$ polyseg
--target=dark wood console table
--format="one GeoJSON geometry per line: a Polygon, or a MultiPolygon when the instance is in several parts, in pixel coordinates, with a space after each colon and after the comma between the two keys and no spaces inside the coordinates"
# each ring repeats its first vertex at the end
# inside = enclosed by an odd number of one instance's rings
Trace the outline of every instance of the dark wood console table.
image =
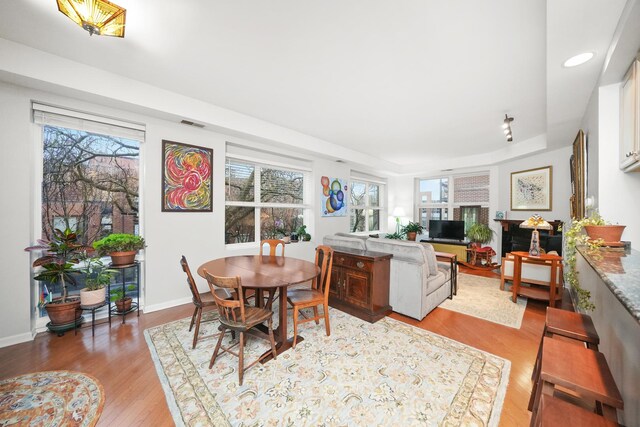
{"type": "Polygon", "coordinates": [[[392,254],[343,248],[334,248],[334,253],[329,295],[329,305],[367,321],[373,323],[391,313],[392,309],[389,302],[390,261],[392,254]]]}

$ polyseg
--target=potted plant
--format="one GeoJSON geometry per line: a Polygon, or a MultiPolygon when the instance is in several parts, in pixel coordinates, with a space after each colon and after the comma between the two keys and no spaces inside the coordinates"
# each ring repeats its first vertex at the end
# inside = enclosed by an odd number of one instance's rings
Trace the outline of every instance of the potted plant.
{"type": "Polygon", "coordinates": [[[494,232],[488,225],[479,223],[475,223],[470,226],[467,232],[467,238],[471,241],[473,246],[478,247],[482,247],[482,245],[490,242],[493,238],[494,232]]]}
{"type": "Polygon", "coordinates": [[[311,239],[311,235],[307,233],[306,229],[306,225],[301,225],[297,230],[297,235],[300,240],[305,241],[310,241],[311,239]]]}
{"type": "Polygon", "coordinates": [[[116,265],[118,266],[132,264],[138,251],[145,248],[146,244],[142,237],[130,234],[118,233],[113,233],[93,243],[93,246],[100,256],[110,255],[112,260],[112,265],[116,265]]]}
{"type": "Polygon", "coordinates": [[[408,224],[402,227],[402,233],[407,235],[407,240],[413,241],[417,240],[416,239],[417,234],[422,233],[424,229],[422,225],[417,222],[409,222],[408,224]]]}
{"type": "Polygon", "coordinates": [[[116,271],[107,268],[99,257],[87,257],[85,260],[85,266],[83,270],[86,278],[85,281],[86,287],[80,290],[81,306],[89,306],[107,302],[105,289],[110,283],[112,278],[116,271]]]}
{"type": "MultiPolygon", "coordinates": [[[[122,287],[118,287],[111,290],[110,301],[115,303],[118,313],[124,313],[128,312],[131,308],[132,304],[132,298],[127,296],[126,295],[125,291],[122,287]]],[[[126,287],[126,291],[131,291],[135,290],[135,285],[130,285],[126,287]]]]}
{"type": "Polygon", "coordinates": [[[572,220],[571,226],[568,230],[564,232],[565,244],[564,253],[563,251],[565,266],[565,280],[574,290],[577,297],[577,307],[586,311],[590,311],[596,308],[590,299],[590,292],[582,288],[580,285],[576,268],[576,258],[577,246],[585,246],[588,253],[592,256],[596,257],[600,256],[599,252],[599,248],[606,243],[619,243],[623,231],[626,226],[612,225],[602,218],[596,210],[591,216],[578,220],[572,220]],[[612,229],[615,234],[611,234],[612,229]]]}
{"type": "Polygon", "coordinates": [[[45,281],[53,285],[61,285],[62,296],[44,305],[51,321],[49,329],[59,331],[73,328],[82,313],[78,309],[80,305],[80,299],[76,297],[68,298],[68,285],[76,285],[75,275],[80,271],[73,267],[80,262],[84,253],[92,248],[85,246],[78,242],[79,235],[68,228],[63,231],[59,229],[54,229],[51,240],[38,240],[38,245],[27,247],[25,251],[44,251],[44,255],[33,262],[33,267],[39,267],[43,269],[33,279],[40,281],[45,281]]]}
{"type": "Polygon", "coordinates": [[[398,240],[402,240],[403,238],[403,234],[396,232],[392,233],[388,233],[383,237],[387,239],[398,240]]]}

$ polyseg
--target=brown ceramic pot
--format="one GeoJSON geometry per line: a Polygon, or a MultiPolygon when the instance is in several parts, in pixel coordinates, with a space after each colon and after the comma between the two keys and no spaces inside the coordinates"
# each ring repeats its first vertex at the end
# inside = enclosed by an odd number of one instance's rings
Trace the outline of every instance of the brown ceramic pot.
{"type": "Polygon", "coordinates": [[[126,312],[131,309],[132,302],[132,298],[128,297],[124,297],[126,298],[120,300],[116,300],[115,303],[118,312],[126,312]]]}
{"type": "Polygon", "coordinates": [[[585,226],[584,228],[588,236],[593,240],[597,240],[601,238],[605,241],[603,242],[611,243],[620,242],[622,234],[626,226],[622,225],[593,225],[589,226],[585,226]]]}
{"type": "Polygon", "coordinates": [[[415,232],[407,232],[407,240],[411,241],[415,241],[416,239],[417,233],[415,232]]]}
{"type": "Polygon", "coordinates": [[[113,252],[109,254],[111,257],[112,265],[117,266],[128,265],[134,263],[137,251],[127,251],[125,252],[113,252]]]}
{"type": "Polygon", "coordinates": [[[68,298],[66,303],[59,303],[60,299],[55,300],[45,305],[45,308],[50,319],[52,325],[63,325],[72,323],[81,316],[81,310],[79,310],[80,302],[80,298],[70,300],[68,298]]]}

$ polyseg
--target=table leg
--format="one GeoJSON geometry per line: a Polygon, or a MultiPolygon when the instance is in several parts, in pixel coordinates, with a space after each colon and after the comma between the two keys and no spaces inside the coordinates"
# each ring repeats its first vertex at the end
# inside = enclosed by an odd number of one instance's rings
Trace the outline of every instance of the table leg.
{"type": "MultiPolygon", "coordinates": [[[[279,296],[279,323],[278,330],[274,331],[276,343],[276,353],[279,355],[284,352],[293,347],[293,338],[287,338],[287,286],[282,286],[278,288],[279,296]]],[[[260,363],[265,363],[273,357],[266,354],[272,354],[270,349],[269,351],[265,352],[265,357],[260,363]]],[[[297,345],[305,339],[299,335],[297,338],[297,345]]]]}
{"type": "Polygon", "coordinates": [[[556,260],[552,260],[551,270],[550,287],[550,295],[549,306],[553,308],[555,307],[556,291],[557,266],[557,262],[556,260]]]}
{"type": "Polygon", "coordinates": [[[92,314],[92,337],[95,336],[95,313],[96,309],[94,308],[91,310],[92,314]]]}
{"type": "Polygon", "coordinates": [[[514,271],[513,275],[512,294],[512,300],[514,303],[517,301],[517,297],[521,283],[521,266],[522,258],[518,256],[514,256],[514,271]]]}

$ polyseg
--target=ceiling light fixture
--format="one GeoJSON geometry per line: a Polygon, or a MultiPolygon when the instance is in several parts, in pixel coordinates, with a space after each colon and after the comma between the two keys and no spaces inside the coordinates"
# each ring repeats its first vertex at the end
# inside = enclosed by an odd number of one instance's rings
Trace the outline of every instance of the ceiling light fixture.
{"type": "Polygon", "coordinates": [[[511,126],[511,122],[515,120],[514,119],[513,117],[509,117],[506,113],[505,118],[503,122],[502,128],[506,138],[507,138],[507,142],[512,142],[513,140],[511,126]]]}
{"type": "Polygon", "coordinates": [[[574,56],[568,59],[563,63],[563,67],[569,68],[584,64],[593,58],[595,54],[592,52],[585,52],[574,56]]]}
{"type": "Polygon", "coordinates": [[[121,7],[106,0],[57,0],[58,10],[91,34],[119,37],[124,37],[125,27],[126,10],[121,7]]]}

